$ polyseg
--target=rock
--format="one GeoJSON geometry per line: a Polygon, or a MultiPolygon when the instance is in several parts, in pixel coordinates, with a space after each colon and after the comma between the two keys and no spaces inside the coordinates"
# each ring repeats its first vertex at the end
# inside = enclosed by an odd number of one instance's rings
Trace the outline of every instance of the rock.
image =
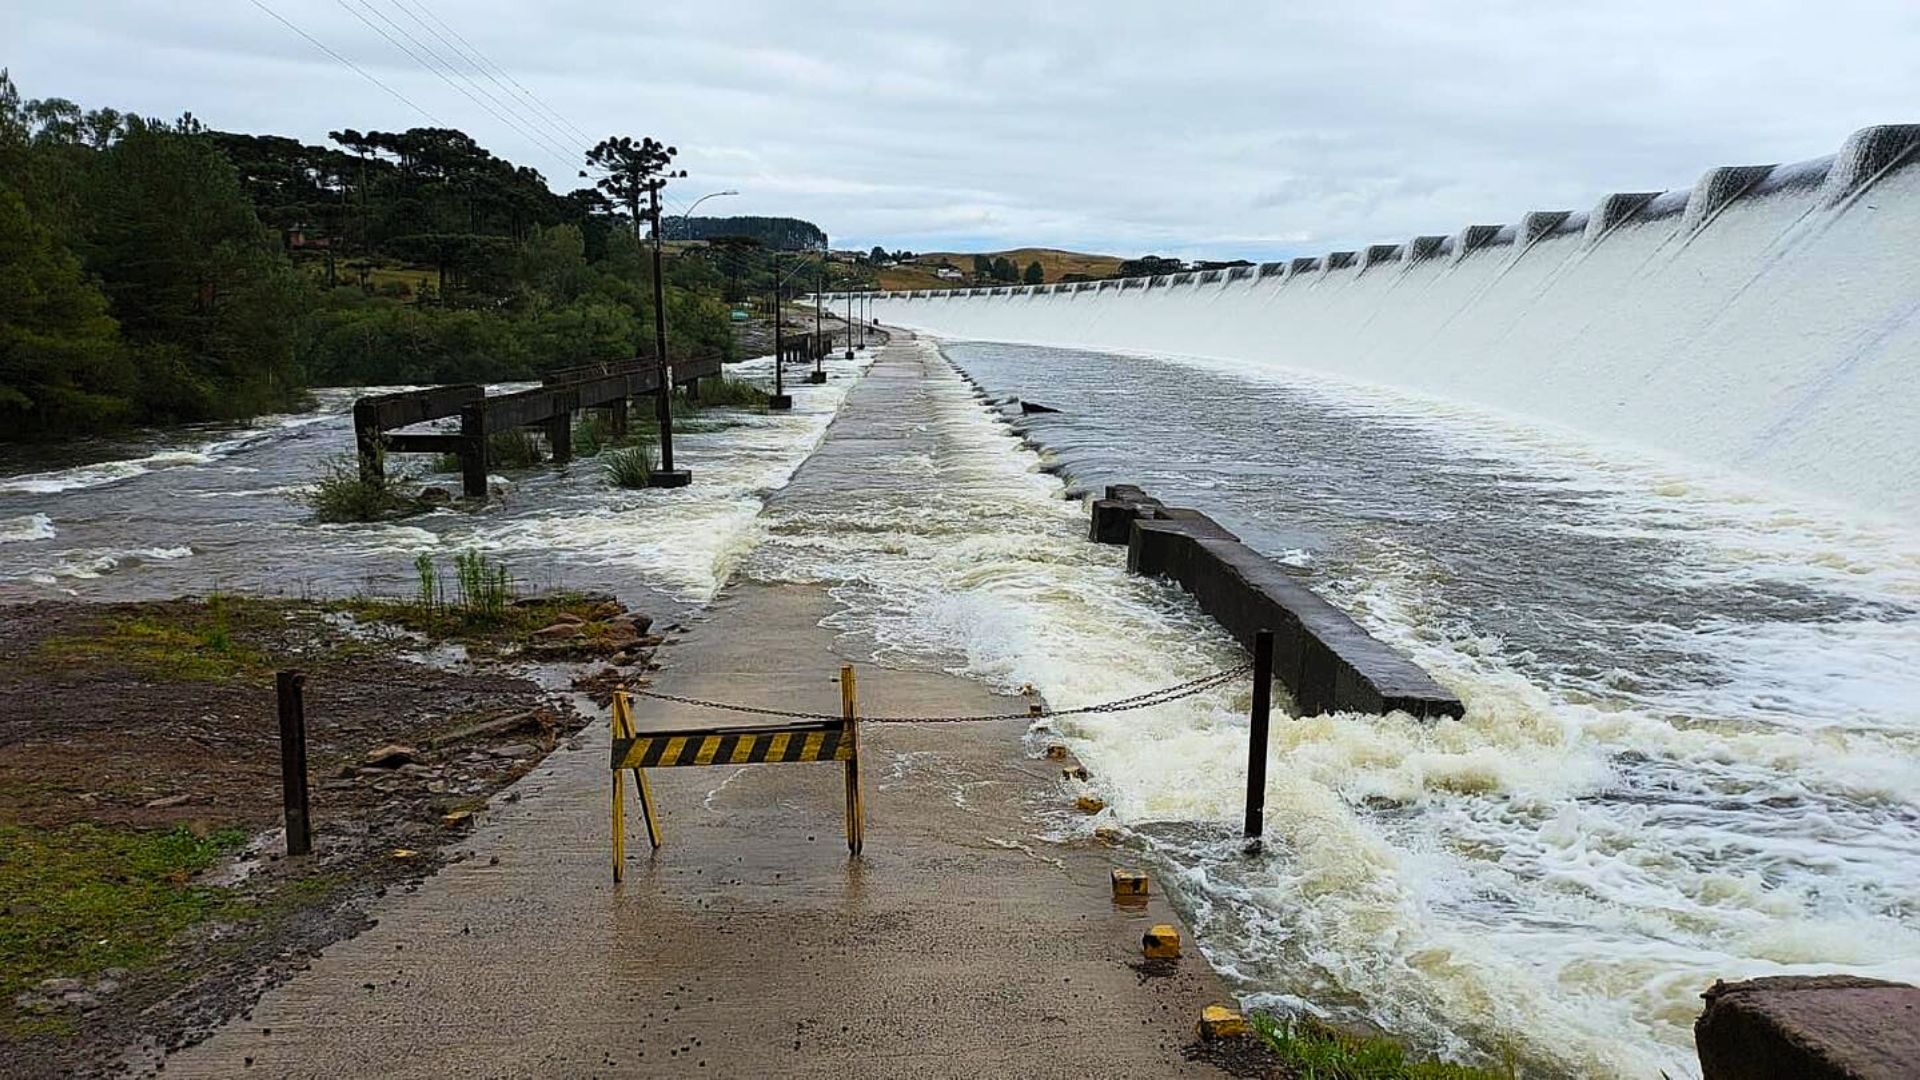
{"type": "Polygon", "coordinates": [[[102,978],[91,988],[91,992],[97,995],[110,995],[119,989],[120,983],[114,978],[102,978]]]}
{"type": "Polygon", "coordinates": [[[1075,807],[1082,812],[1089,814],[1096,814],[1104,810],[1106,805],[1102,799],[1091,795],[1081,795],[1075,799],[1075,807]]]}
{"type": "Polygon", "coordinates": [[[648,634],[640,637],[637,643],[640,646],[648,648],[657,648],[666,640],[661,636],[657,634],[648,634]]]}
{"type": "Polygon", "coordinates": [[[449,812],[441,817],[442,828],[453,829],[461,828],[469,824],[472,817],[472,810],[460,809],[449,812]]]}
{"type": "Polygon", "coordinates": [[[617,652],[629,650],[638,646],[640,640],[636,635],[619,630],[614,630],[600,637],[595,643],[602,650],[617,652]]]}
{"type": "Polygon", "coordinates": [[[444,794],[448,789],[448,784],[442,780],[431,780],[425,786],[426,790],[431,794],[444,794]]]}
{"type": "Polygon", "coordinates": [[[634,633],[639,636],[646,636],[651,629],[654,621],[651,616],[637,612],[631,614],[629,620],[633,628],[634,633]]]}
{"type": "Polygon", "coordinates": [[[1735,983],[1716,982],[1703,996],[1706,1005],[1695,1025],[1695,1041],[1705,1080],[1879,1080],[1913,1076],[1914,1062],[1920,1062],[1920,987],[1868,978],[1836,975],[1764,977],[1735,983]]]}
{"type": "Polygon", "coordinates": [[[631,652],[622,650],[608,658],[608,663],[614,666],[626,666],[632,663],[634,658],[631,652]]]}
{"type": "Polygon", "coordinates": [[[368,753],[363,760],[365,766],[377,768],[394,768],[414,762],[419,758],[416,748],[402,744],[394,743],[382,746],[368,753]]]}
{"type": "Polygon", "coordinates": [[[148,809],[160,809],[180,807],[189,804],[193,797],[189,794],[177,794],[151,800],[143,805],[148,809]]]}
{"type": "Polygon", "coordinates": [[[591,611],[592,618],[596,620],[606,620],[620,618],[627,614],[626,609],[616,601],[605,601],[596,605],[591,611]]]}
{"type": "Polygon", "coordinates": [[[1068,753],[1068,748],[1063,744],[1055,743],[1047,746],[1044,751],[1045,757],[1049,760],[1066,760],[1068,753]]]}
{"type": "Polygon", "coordinates": [[[50,995],[61,995],[82,990],[85,986],[79,979],[62,977],[51,977],[41,981],[36,988],[41,994],[50,995]]]}
{"type": "Polygon", "coordinates": [[[99,1006],[99,999],[87,991],[74,991],[62,995],[65,1003],[76,1008],[87,1009],[99,1006]]]}
{"type": "Polygon", "coordinates": [[[395,860],[402,862],[411,862],[416,861],[421,857],[420,852],[412,849],[402,848],[394,848],[389,855],[395,860]]]}
{"type": "Polygon", "coordinates": [[[419,491],[418,498],[420,502],[431,505],[445,505],[452,501],[452,494],[447,488],[439,486],[426,486],[419,491]]]}
{"type": "Polygon", "coordinates": [[[492,757],[506,759],[530,757],[537,753],[537,747],[531,744],[517,743],[494,748],[491,751],[492,757]]]}
{"type": "Polygon", "coordinates": [[[571,612],[563,611],[553,615],[553,620],[555,624],[568,624],[579,625],[584,623],[587,620],[578,614],[571,612]]]}
{"type": "Polygon", "coordinates": [[[562,640],[576,638],[581,635],[581,627],[579,623],[557,622],[532,632],[531,637],[537,640],[544,641],[562,640]]]}

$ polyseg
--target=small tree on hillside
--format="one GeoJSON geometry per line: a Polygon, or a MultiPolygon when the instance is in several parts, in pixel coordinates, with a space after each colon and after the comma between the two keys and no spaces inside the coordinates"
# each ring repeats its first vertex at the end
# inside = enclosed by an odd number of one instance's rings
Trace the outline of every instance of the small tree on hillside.
{"type": "Polygon", "coordinates": [[[1045,272],[1039,260],[1033,260],[1026,268],[1023,275],[1023,282],[1027,285],[1036,285],[1043,284],[1045,280],[1045,272]]]}

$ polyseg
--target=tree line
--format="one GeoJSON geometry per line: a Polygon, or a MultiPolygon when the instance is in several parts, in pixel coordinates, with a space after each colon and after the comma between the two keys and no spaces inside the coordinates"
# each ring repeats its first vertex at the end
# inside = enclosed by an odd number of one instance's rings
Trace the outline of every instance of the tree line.
{"type": "MultiPolygon", "coordinates": [[[[0,439],[46,439],[131,425],[235,418],[300,406],[306,387],[531,378],[549,369],[652,352],[651,265],[640,230],[600,192],[590,187],[555,195],[539,172],[497,157],[458,130],[334,131],[327,147],[278,136],[210,131],[190,114],[171,121],[81,106],[61,98],[26,99],[0,69],[0,439]]],[[[726,294],[742,289],[742,263],[762,267],[768,254],[755,250],[669,259],[665,276],[672,349],[688,355],[731,354],[726,294]]],[[[818,229],[790,219],[752,219],[771,245],[805,244],[818,229]]]]}

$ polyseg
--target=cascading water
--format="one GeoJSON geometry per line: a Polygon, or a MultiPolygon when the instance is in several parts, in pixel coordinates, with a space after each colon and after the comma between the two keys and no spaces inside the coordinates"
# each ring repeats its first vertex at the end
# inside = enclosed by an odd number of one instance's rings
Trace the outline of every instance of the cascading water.
{"type": "Polygon", "coordinates": [[[1865,129],[1834,157],[1790,166],[1711,170],[1691,191],[1609,196],[1592,214],[1535,213],[1513,228],[1471,227],[1457,235],[1368,250],[1371,262],[1347,251],[1237,279],[1096,283],[962,293],[884,294],[875,307],[880,320],[950,337],[1202,357],[1224,366],[1296,368],[1459,400],[1741,471],[1872,512],[1911,515],[1920,510],[1920,447],[1906,425],[1920,401],[1920,167],[1920,126],[1865,129]]]}
{"type": "MultiPolygon", "coordinates": [[[[880,319],[940,334],[947,357],[988,386],[1062,408],[1023,423],[1078,488],[1125,480],[1213,514],[1425,666],[1469,704],[1461,723],[1337,715],[1276,724],[1266,860],[1244,860],[1231,839],[1244,747],[1237,700],[1202,701],[1151,717],[1068,729],[1121,820],[1151,840],[1210,957],[1251,1000],[1380,1023],[1433,1049],[1497,1057],[1504,1046],[1549,1075],[1697,1075],[1689,1026],[1712,979],[1836,970],[1920,982],[1920,537],[1920,456],[1905,425],[1920,397],[1920,169],[1909,168],[1920,129],[1870,129],[1834,159],[1781,168],[1713,170],[1692,191],[1608,197],[1591,215],[1557,214],[1236,274],[880,301],[880,319]]],[[[898,568],[869,554],[846,562],[848,623],[996,682],[1025,681],[1068,707],[1197,670],[1222,652],[1180,598],[1120,585],[1113,565],[1070,545],[1079,517],[1045,512],[1006,448],[1005,481],[970,493],[983,507],[1023,506],[1048,540],[1023,539],[1019,561],[909,540],[925,523],[859,531],[858,548],[919,554],[898,568]],[[913,613],[965,612],[954,627],[913,613]]]]}

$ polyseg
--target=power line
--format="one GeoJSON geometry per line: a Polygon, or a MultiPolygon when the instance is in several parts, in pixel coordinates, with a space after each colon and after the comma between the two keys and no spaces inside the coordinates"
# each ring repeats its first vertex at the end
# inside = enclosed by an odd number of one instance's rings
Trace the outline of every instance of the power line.
{"type": "MultiPolygon", "coordinates": [[[[518,101],[503,101],[460,69],[432,46],[417,37],[373,6],[370,0],[365,0],[365,6],[378,17],[445,68],[447,72],[460,79],[540,137],[546,148],[568,153],[563,144],[547,137],[543,130],[549,126],[543,117],[525,115],[518,101]]],[[[449,42],[402,5],[399,9],[417,24],[451,48],[449,42]]]]}
{"type": "Polygon", "coordinates": [[[537,147],[564,160],[570,160],[570,155],[551,144],[542,141],[540,137],[525,130],[514,121],[504,116],[401,43],[345,0],[336,0],[336,3],[426,70],[465,96],[474,103],[537,147]]]}
{"type": "Polygon", "coordinates": [[[424,116],[437,126],[448,127],[446,123],[349,59],[334,50],[282,16],[260,0],[249,0],[255,6],[324,53],[382,89],[395,98],[424,116]]]}
{"type": "MultiPolygon", "coordinates": [[[[515,79],[509,71],[492,60],[455,28],[444,21],[420,0],[413,0],[414,6],[449,33],[467,49],[475,62],[476,69],[500,85],[488,68],[496,71],[521,92],[528,101],[542,108],[576,137],[588,143],[594,143],[594,138],[575,125],[556,109],[515,79]]],[[[405,10],[405,0],[394,0],[398,4],[405,10]]]]}

